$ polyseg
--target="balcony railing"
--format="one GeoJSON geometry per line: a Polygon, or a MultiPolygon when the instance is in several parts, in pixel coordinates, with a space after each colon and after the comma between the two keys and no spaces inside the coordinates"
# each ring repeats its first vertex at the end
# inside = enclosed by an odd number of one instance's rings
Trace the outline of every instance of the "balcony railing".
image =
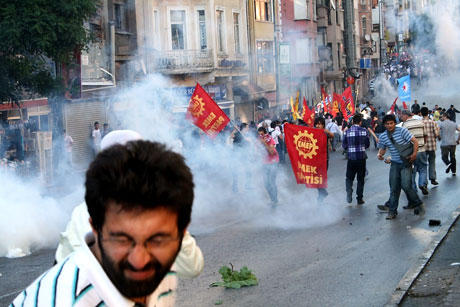
{"type": "Polygon", "coordinates": [[[211,50],[175,50],[171,51],[156,51],[153,55],[154,70],[158,72],[174,74],[193,72],[204,72],[211,71],[215,68],[213,55],[211,50]]]}

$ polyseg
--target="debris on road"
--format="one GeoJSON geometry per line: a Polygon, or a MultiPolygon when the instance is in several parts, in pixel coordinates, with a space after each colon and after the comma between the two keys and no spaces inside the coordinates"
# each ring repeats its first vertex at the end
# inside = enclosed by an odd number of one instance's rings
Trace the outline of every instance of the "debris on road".
{"type": "Polygon", "coordinates": [[[212,287],[222,286],[226,288],[231,288],[236,289],[240,288],[244,286],[253,286],[258,285],[258,280],[254,274],[244,265],[239,272],[234,270],[233,271],[233,266],[230,262],[231,270],[228,266],[223,266],[219,269],[219,273],[223,276],[222,277],[223,282],[215,282],[210,285],[212,287]]]}

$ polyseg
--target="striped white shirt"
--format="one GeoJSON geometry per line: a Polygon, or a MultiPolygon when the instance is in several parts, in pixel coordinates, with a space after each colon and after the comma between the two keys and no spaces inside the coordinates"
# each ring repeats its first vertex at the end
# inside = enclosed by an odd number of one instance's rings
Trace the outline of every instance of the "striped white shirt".
{"type": "MultiPolygon", "coordinates": [[[[9,307],[18,306],[93,306],[133,307],[135,303],[122,295],[112,283],[96,258],[90,250],[87,244],[83,244],[81,247],[62,261],[43,274],[21,293],[13,302],[9,307]]],[[[177,289],[177,275],[172,269],[164,278],[158,287],[151,295],[147,297],[146,307],[159,307],[174,306],[176,289],[177,289]]],[[[86,242],[90,242],[92,236],[87,235],[86,242]]]]}
{"type": "Polygon", "coordinates": [[[426,134],[424,127],[423,121],[413,117],[409,119],[408,119],[404,122],[403,123],[403,127],[409,130],[410,133],[417,139],[418,143],[418,151],[416,152],[425,152],[425,144],[424,137],[426,134]]]}
{"type": "MultiPolygon", "coordinates": [[[[388,135],[388,130],[380,135],[379,139],[378,148],[385,149],[389,149],[391,156],[391,161],[397,163],[402,164],[403,162],[398,151],[391,141],[388,135]]],[[[409,143],[413,136],[406,128],[402,127],[396,127],[392,134],[393,140],[394,138],[395,143],[399,144],[404,145],[409,143]]]]}

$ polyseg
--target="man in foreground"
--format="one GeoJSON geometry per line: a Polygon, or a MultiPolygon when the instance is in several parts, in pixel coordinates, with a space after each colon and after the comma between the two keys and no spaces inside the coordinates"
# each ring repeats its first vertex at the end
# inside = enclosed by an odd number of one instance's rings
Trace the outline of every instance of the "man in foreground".
{"type": "Polygon", "coordinates": [[[14,300],[13,306],[158,306],[173,306],[177,284],[176,273],[170,269],[181,247],[181,242],[191,218],[194,189],[193,177],[182,156],[169,150],[162,144],[139,140],[130,142],[125,145],[115,145],[101,152],[91,164],[86,174],[86,188],[85,199],[88,209],[92,231],[86,235],[85,244],[60,263],[43,274],[14,300]]]}
{"type": "Polygon", "coordinates": [[[405,209],[414,209],[414,214],[418,215],[424,213],[423,203],[418,196],[412,185],[412,164],[416,158],[418,147],[417,139],[405,128],[401,127],[396,127],[396,119],[394,115],[387,115],[382,119],[387,131],[381,134],[378,145],[379,151],[377,155],[379,160],[385,160],[386,163],[391,164],[389,177],[390,189],[390,199],[389,206],[381,205],[376,206],[383,211],[388,211],[387,219],[393,219],[397,217],[397,211],[399,203],[399,198],[402,188],[406,194],[409,202],[405,209]],[[404,162],[400,154],[399,150],[397,149],[398,145],[406,145],[411,141],[413,144],[413,153],[404,162]],[[384,159],[384,155],[389,148],[391,154],[391,158],[384,159]]]}
{"type": "MultiPolygon", "coordinates": [[[[85,235],[92,230],[89,221],[89,215],[86,203],[84,202],[73,209],[71,219],[67,225],[66,230],[60,234],[60,241],[55,254],[57,263],[63,261],[68,255],[80,247],[85,244],[85,235]]],[[[179,278],[191,278],[196,277],[202,272],[204,265],[204,261],[202,253],[195,240],[187,230],[184,236],[181,245],[181,250],[176,258],[174,265],[175,269],[179,278]]],[[[131,130],[116,130],[109,133],[102,139],[101,144],[102,151],[116,144],[125,145],[127,142],[142,139],[140,134],[131,130]]]]}

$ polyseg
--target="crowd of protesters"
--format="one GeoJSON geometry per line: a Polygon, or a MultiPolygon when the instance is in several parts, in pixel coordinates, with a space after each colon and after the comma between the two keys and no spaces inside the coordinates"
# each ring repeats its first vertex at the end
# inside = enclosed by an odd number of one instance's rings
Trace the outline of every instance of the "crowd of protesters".
{"type": "MultiPolygon", "coordinates": [[[[389,173],[390,190],[388,200],[385,204],[378,205],[378,209],[388,212],[387,219],[397,218],[399,198],[402,189],[407,194],[408,203],[403,209],[413,209],[416,215],[425,213],[423,201],[416,191],[420,190],[424,196],[429,195],[428,184],[437,185],[436,160],[437,144],[440,140],[441,158],[446,166],[445,172],[456,176],[455,146],[459,143],[460,137],[456,139],[456,131],[460,131],[460,127],[456,125],[456,113],[460,113],[452,104],[447,110],[436,105],[430,110],[424,101],[421,105],[415,100],[410,109],[401,109],[396,106],[391,111],[375,106],[368,102],[363,102],[357,105],[356,113],[346,121],[340,111],[335,115],[316,111],[314,123],[315,128],[323,129],[327,137],[327,152],[329,165],[329,152],[336,151],[341,144],[343,155],[348,159],[345,177],[346,203],[352,203],[354,178],[357,178],[356,199],[358,205],[364,205],[364,188],[365,178],[368,173],[366,165],[367,153],[371,144],[378,150],[377,158],[391,165],[389,173]],[[409,154],[401,151],[410,150],[409,154]]],[[[270,198],[270,205],[276,207],[278,203],[277,187],[276,182],[278,164],[283,164],[286,160],[286,150],[283,126],[286,121],[266,119],[258,123],[242,123],[228,135],[227,142],[233,145],[233,151],[240,151],[248,144],[257,139],[262,146],[264,169],[264,185],[270,198]]],[[[322,201],[328,194],[327,189],[318,189],[318,201],[322,201]]],[[[238,192],[238,182],[236,174],[233,181],[233,190],[238,192]]],[[[306,125],[301,119],[290,123],[306,125]]]]}

